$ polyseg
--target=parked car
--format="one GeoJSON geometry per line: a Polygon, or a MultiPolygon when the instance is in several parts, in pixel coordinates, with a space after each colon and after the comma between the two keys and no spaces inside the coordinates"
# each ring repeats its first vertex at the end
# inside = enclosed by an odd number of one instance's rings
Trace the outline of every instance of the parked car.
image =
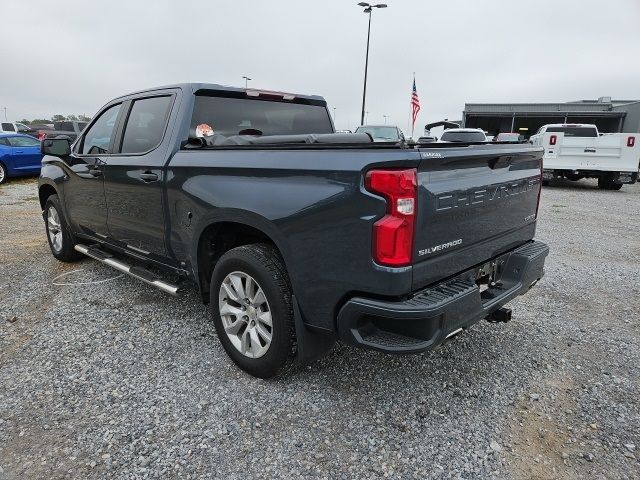
{"type": "Polygon", "coordinates": [[[583,178],[597,178],[599,189],[619,190],[623,184],[632,184],[637,181],[640,155],[640,133],[623,133],[601,134],[595,124],[549,124],[543,126],[530,139],[531,144],[545,147],[543,183],[547,183],[554,178],[565,178],[572,181],[577,181],[583,178]]]}
{"type": "Polygon", "coordinates": [[[15,177],[27,175],[36,175],[40,172],[42,155],[40,148],[40,142],[36,139],[27,135],[11,133],[0,133],[0,184],[6,182],[9,177],[15,177]]]}
{"type": "Polygon", "coordinates": [[[370,125],[356,127],[355,133],[365,133],[371,135],[374,142],[404,142],[405,138],[403,132],[396,126],[384,125],[380,126],[370,125]]]}
{"type": "Polygon", "coordinates": [[[60,121],[58,122],[54,122],[52,129],[43,129],[38,131],[37,137],[40,141],[45,138],[54,138],[64,136],[68,137],[72,142],[76,139],[78,135],[86,126],[88,122],[80,121],[60,121]]]}
{"type": "Polygon", "coordinates": [[[325,355],[338,339],[349,344],[388,353],[419,353],[433,348],[482,319],[508,322],[512,313],[504,304],[529,290],[542,276],[548,246],[533,240],[538,210],[543,149],[529,145],[462,145],[454,143],[415,148],[398,143],[374,143],[368,134],[335,134],[323,97],[239,89],[209,84],[183,84],[127,94],[106,104],[72,146],[66,138],[43,139],[43,166],[39,182],[39,195],[50,249],[55,258],[68,262],[84,254],[174,295],[190,283],[196,286],[204,302],[209,304],[219,341],[232,360],[250,374],[264,378],[274,376],[294,359],[304,362],[325,355]]]}
{"type": "Polygon", "coordinates": [[[16,133],[27,134],[31,130],[30,127],[22,123],[16,122],[0,122],[0,133],[16,133]]]}
{"type": "Polygon", "coordinates": [[[487,141],[485,133],[482,129],[468,128],[452,128],[444,131],[441,136],[439,141],[442,142],[465,143],[478,143],[487,141]]]}
{"type": "Polygon", "coordinates": [[[522,143],[526,141],[524,135],[517,133],[510,132],[512,133],[500,133],[494,137],[492,141],[498,142],[522,143]]]}

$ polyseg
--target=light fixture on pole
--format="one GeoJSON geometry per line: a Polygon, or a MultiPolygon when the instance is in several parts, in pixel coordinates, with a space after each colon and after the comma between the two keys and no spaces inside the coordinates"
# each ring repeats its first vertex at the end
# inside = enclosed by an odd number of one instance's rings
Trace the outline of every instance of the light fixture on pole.
{"type": "Polygon", "coordinates": [[[365,120],[366,87],[367,87],[368,60],[369,54],[370,33],[371,27],[371,14],[373,8],[386,8],[388,4],[378,4],[372,5],[365,2],[361,2],[356,5],[364,8],[364,13],[368,13],[369,17],[368,22],[367,45],[366,49],[365,66],[363,93],[362,109],[361,116],[361,125],[363,125],[365,120]]]}
{"type": "Polygon", "coordinates": [[[246,76],[241,77],[244,79],[245,79],[245,90],[248,86],[248,81],[252,80],[252,79],[246,76]]]}

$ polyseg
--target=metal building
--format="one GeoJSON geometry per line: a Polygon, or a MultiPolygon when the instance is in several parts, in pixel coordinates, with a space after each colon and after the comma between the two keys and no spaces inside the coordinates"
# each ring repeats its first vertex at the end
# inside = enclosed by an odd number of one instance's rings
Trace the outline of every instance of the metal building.
{"type": "Polygon", "coordinates": [[[601,97],[597,100],[585,100],[563,103],[519,103],[513,104],[503,103],[487,104],[467,103],[463,112],[462,126],[469,128],[481,128],[492,135],[502,132],[518,132],[523,134],[527,137],[534,134],[542,125],[553,123],[585,123],[596,124],[601,132],[609,133],[620,132],[626,132],[633,133],[640,132],[640,100],[613,100],[609,97],[601,97]]]}

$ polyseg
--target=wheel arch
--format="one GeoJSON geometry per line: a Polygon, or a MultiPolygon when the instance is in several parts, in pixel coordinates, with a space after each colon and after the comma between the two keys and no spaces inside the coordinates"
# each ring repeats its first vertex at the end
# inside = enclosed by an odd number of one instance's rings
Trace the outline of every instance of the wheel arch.
{"type": "Polygon", "coordinates": [[[285,243],[272,224],[265,219],[248,218],[244,216],[233,215],[222,217],[214,221],[209,222],[200,228],[194,248],[195,257],[194,261],[196,280],[204,303],[209,303],[210,280],[217,260],[226,252],[233,248],[254,243],[267,243],[275,247],[287,268],[285,243]]]}
{"type": "Polygon", "coordinates": [[[52,195],[57,195],[58,193],[55,187],[47,183],[40,185],[38,192],[39,194],[39,200],[41,208],[44,212],[45,205],[48,198],[52,195]]]}

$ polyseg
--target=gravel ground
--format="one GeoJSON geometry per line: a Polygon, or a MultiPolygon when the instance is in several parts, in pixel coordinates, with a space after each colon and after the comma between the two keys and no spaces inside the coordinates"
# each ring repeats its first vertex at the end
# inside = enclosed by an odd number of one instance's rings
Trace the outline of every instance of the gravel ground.
{"type": "Polygon", "coordinates": [[[626,186],[619,192],[598,191],[593,180],[558,184],[544,189],[537,237],[551,245],[545,278],[527,295],[513,302],[514,322],[494,326],[483,321],[437,351],[411,357],[392,357],[339,345],[326,359],[274,381],[260,381],[244,374],[230,363],[218,342],[206,310],[194,292],[175,299],[89,260],[71,265],[59,264],[48,251],[36,195],[36,180],[28,179],[0,186],[0,478],[350,478],[640,478],[640,267],[640,185],[626,186]]]}

